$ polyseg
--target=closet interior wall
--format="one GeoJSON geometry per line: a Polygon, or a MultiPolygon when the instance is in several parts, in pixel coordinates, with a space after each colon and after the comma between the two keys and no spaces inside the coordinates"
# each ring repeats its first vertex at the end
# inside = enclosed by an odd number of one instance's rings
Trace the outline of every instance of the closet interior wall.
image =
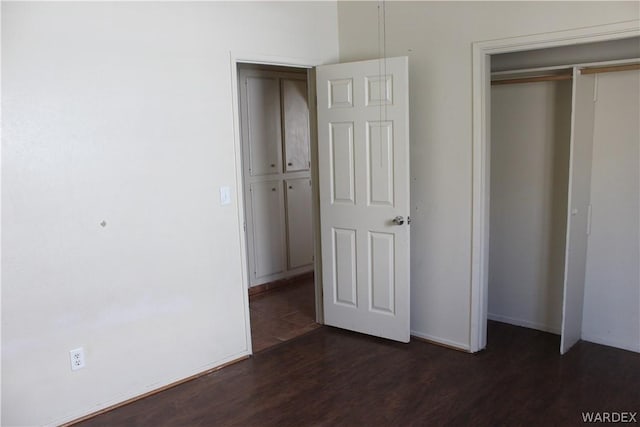
{"type": "Polygon", "coordinates": [[[488,318],[494,320],[560,334],[561,329],[567,208],[572,89],[570,80],[535,82],[492,86],[491,97],[491,181],[489,283],[488,318]]]}
{"type": "Polygon", "coordinates": [[[310,167],[310,147],[309,108],[307,98],[307,71],[278,67],[258,67],[254,65],[239,66],[241,128],[246,228],[250,287],[298,275],[312,271],[314,255],[312,213],[312,193],[310,167]]]}

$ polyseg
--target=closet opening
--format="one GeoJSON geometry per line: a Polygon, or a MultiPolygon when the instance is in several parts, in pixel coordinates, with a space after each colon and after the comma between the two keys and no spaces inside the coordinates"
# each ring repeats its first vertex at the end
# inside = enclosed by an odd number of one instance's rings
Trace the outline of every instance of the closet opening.
{"type": "MultiPolygon", "coordinates": [[[[484,55],[474,69],[476,77],[486,76],[485,84],[477,86],[478,101],[474,103],[479,126],[475,128],[474,177],[474,279],[472,301],[472,319],[478,319],[477,327],[472,323],[472,348],[476,351],[491,343],[491,335],[487,333],[487,321],[496,321],[556,334],[562,355],[581,339],[633,351],[640,351],[638,322],[628,321],[639,317],[640,277],[637,266],[640,249],[639,197],[640,191],[640,38],[633,37],[581,45],[484,55]],[[617,57],[608,57],[614,46],[617,57]]],[[[491,51],[488,47],[478,47],[476,53],[491,51]]]]}
{"type": "Polygon", "coordinates": [[[521,73],[492,73],[491,98],[490,198],[489,220],[488,319],[560,335],[562,320],[571,132],[572,90],[572,68],[521,73]]]}
{"type": "Polygon", "coordinates": [[[237,63],[238,101],[242,158],[242,193],[244,209],[250,327],[253,353],[257,352],[304,334],[318,327],[315,272],[316,242],[316,172],[312,152],[312,128],[315,112],[310,102],[312,86],[309,77],[311,69],[247,63],[237,63]]]}

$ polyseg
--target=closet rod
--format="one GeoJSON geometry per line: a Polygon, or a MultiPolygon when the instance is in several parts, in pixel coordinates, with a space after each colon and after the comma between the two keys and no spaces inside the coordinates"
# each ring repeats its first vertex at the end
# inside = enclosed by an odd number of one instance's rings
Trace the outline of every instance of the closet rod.
{"type": "Polygon", "coordinates": [[[595,67],[589,68],[585,68],[581,70],[581,74],[592,74],[610,72],[614,72],[634,70],[640,70],[640,64],[624,64],[626,65],[610,66],[595,67]]]}
{"type": "Polygon", "coordinates": [[[492,80],[491,83],[493,85],[501,85],[512,84],[527,83],[536,82],[553,81],[572,80],[572,74],[560,74],[558,75],[551,75],[530,77],[496,80],[492,80]]]}

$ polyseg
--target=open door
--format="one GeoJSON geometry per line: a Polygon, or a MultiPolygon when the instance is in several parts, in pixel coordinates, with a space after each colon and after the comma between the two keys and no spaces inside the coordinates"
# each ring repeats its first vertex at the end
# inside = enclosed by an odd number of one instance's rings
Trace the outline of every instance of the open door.
{"type": "Polygon", "coordinates": [[[564,355],[581,337],[581,332],[586,265],[590,200],[590,193],[593,139],[593,128],[595,108],[595,74],[582,75],[578,68],[574,68],[573,77],[573,109],[572,114],[569,177],[567,233],[566,242],[562,332],[560,353],[564,355]]]}
{"type": "Polygon", "coordinates": [[[409,342],[410,291],[409,224],[410,203],[408,89],[408,57],[400,57],[317,67],[318,129],[318,144],[324,321],[328,325],[404,342],[409,342]]]}

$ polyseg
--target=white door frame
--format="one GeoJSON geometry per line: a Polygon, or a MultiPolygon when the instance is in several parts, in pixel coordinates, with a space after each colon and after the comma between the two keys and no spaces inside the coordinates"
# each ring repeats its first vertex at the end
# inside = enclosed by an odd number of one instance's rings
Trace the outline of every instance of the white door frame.
{"type": "Polygon", "coordinates": [[[307,79],[309,108],[311,173],[312,191],[312,216],[314,243],[314,275],[316,322],[323,324],[321,257],[319,231],[320,227],[319,216],[319,201],[317,159],[317,123],[315,99],[315,66],[320,65],[322,61],[296,58],[278,57],[247,53],[230,53],[232,104],[236,182],[237,193],[236,200],[236,207],[238,212],[239,238],[241,253],[242,287],[243,303],[245,322],[247,353],[252,354],[251,328],[248,296],[249,282],[248,252],[246,230],[244,226],[246,222],[243,179],[241,127],[239,103],[238,65],[244,63],[301,68],[307,68],[307,79]]]}
{"type": "Polygon", "coordinates": [[[472,231],[471,254],[471,302],[470,325],[470,352],[477,352],[486,347],[486,327],[487,321],[488,287],[490,180],[490,103],[491,55],[498,54],[620,39],[640,36],[640,19],[618,23],[556,32],[486,41],[474,42],[472,48],[472,115],[472,231]]]}

